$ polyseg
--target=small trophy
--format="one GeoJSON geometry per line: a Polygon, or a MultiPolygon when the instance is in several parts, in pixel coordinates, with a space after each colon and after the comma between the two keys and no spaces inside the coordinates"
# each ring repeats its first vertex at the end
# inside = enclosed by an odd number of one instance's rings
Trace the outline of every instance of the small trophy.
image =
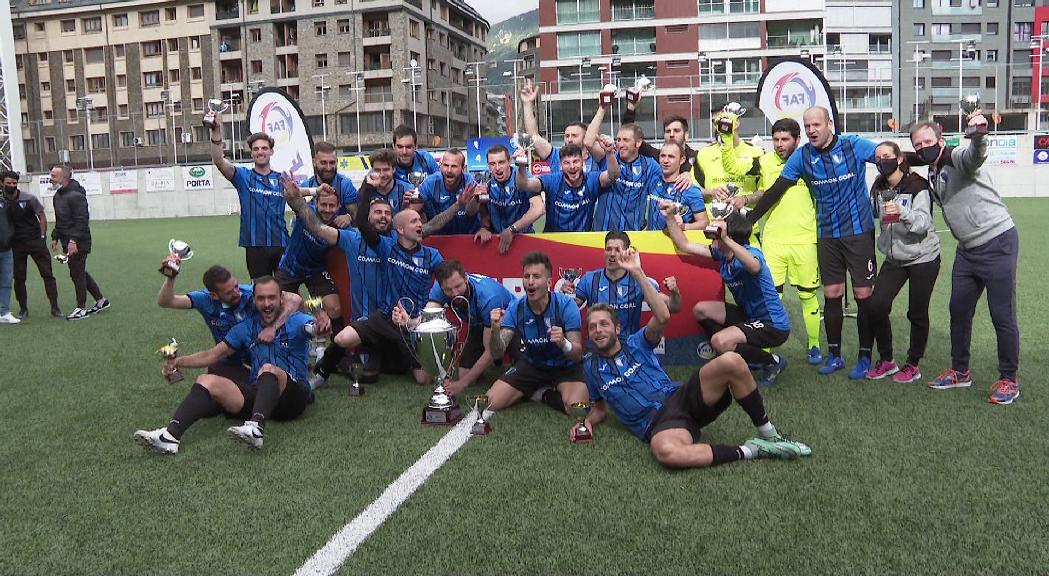
{"type": "Polygon", "coordinates": [[[214,129],[218,115],[226,111],[229,107],[229,103],[220,99],[209,99],[207,103],[208,112],[203,116],[202,124],[209,129],[214,129]]]}
{"type": "Polygon", "coordinates": [[[351,384],[348,390],[348,395],[351,397],[358,397],[364,395],[364,390],[360,382],[363,366],[358,362],[353,362],[351,370],[351,384]]]}
{"type": "Polygon", "coordinates": [[[488,192],[490,184],[494,178],[491,172],[487,170],[482,172],[481,172],[478,178],[478,183],[485,188],[485,193],[479,195],[478,200],[482,203],[488,203],[491,194],[488,192]]]}
{"type": "Polygon", "coordinates": [[[882,223],[891,224],[899,222],[899,214],[886,214],[885,209],[888,205],[893,204],[899,192],[899,189],[895,187],[887,187],[879,192],[880,197],[883,202],[883,209],[881,219],[882,223]]]}
{"type": "Polygon", "coordinates": [[[405,204],[408,204],[419,201],[419,193],[418,188],[427,177],[426,173],[419,171],[413,171],[408,174],[408,180],[413,186],[413,190],[406,192],[404,196],[404,200],[405,204]]]}
{"type": "Polygon", "coordinates": [[[717,122],[717,128],[718,132],[724,135],[731,135],[734,129],[736,120],[741,117],[746,113],[747,109],[737,102],[729,102],[723,108],[717,122]]]}
{"type": "Polygon", "coordinates": [[[590,410],[591,402],[576,402],[568,406],[569,413],[576,418],[576,424],[574,425],[572,442],[576,444],[585,444],[593,442],[592,430],[585,424],[585,419],[590,410]]]}
{"type": "MultiPolygon", "coordinates": [[[[965,113],[967,120],[977,110],[981,108],[981,97],[979,93],[966,95],[960,102],[962,112],[965,113]]],[[[986,124],[967,126],[964,137],[970,139],[977,135],[984,135],[988,133],[988,128],[986,124]]]]}
{"type": "Polygon", "coordinates": [[[432,379],[435,385],[430,401],[424,409],[422,415],[421,424],[443,426],[453,425],[463,418],[463,411],[453,396],[448,395],[443,383],[458,363],[457,344],[459,337],[459,330],[448,321],[443,307],[430,307],[423,310],[421,321],[418,325],[410,329],[415,356],[420,366],[432,379]]]}
{"type": "Polygon", "coordinates": [[[582,268],[576,267],[570,267],[566,268],[559,268],[559,275],[562,280],[570,285],[574,288],[576,283],[582,275],[582,268]]]}
{"type": "Polygon", "coordinates": [[[609,83],[603,87],[600,93],[600,105],[605,108],[610,107],[615,99],[618,91],[618,89],[616,85],[609,83]]]}
{"type": "Polygon", "coordinates": [[[176,257],[165,261],[158,271],[169,278],[174,278],[179,274],[181,261],[190,260],[194,253],[186,242],[174,239],[169,240],[169,251],[170,255],[176,257]]]}
{"type": "MultiPolygon", "coordinates": [[[[710,205],[710,212],[714,219],[725,219],[735,211],[734,205],[724,200],[713,200],[710,205]]],[[[722,229],[712,223],[704,228],[704,236],[710,240],[714,240],[720,238],[722,229]]],[[[734,197],[738,193],[739,189],[738,185],[730,182],[725,185],[730,197],[734,197]]]]}
{"type": "Polygon", "coordinates": [[[69,259],[69,255],[64,253],[54,255],[54,259],[59,263],[62,264],[67,264],[69,259]]]}
{"type": "Polygon", "coordinates": [[[531,152],[534,146],[534,136],[529,133],[515,133],[513,139],[513,144],[515,148],[524,150],[527,158],[531,158],[531,152]]]}
{"type": "Polygon", "coordinates": [[[632,88],[627,90],[626,93],[627,98],[630,103],[635,104],[639,101],[643,93],[652,87],[652,81],[643,74],[637,78],[632,88]]]}
{"type": "MultiPolygon", "coordinates": [[[[170,343],[160,348],[157,353],[167,360],[172,360],[177,356],[178,346],[179,346],[175,338],[172,338],[170,343]]],[[[173,384],[183,380],[183,376],[180,370],[176,369],[165,375],[169,384],[173,384]]]]}
{"type": "Polygon", "coordinates": [[[489,422],[485,420],[483,414],[489,403],[489,398],[485,395],[472,396],[474,403],[474,410],[477,414],[477,418],[471,429],[471,435],[478,436],[488,435],[491,431],[491,426],[489,422]]]}

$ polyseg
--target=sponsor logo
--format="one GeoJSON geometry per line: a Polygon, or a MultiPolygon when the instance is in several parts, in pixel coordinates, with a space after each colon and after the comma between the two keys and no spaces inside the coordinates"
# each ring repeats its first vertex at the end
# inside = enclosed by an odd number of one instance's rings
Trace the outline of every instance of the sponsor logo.
{"type": "Polygon", "coordinates": [[[606,382],[601,388],[602,391],[606,391],[611,387],[620,384],[633,375],[641,366],[641,362],[635,362],[621,375],[606,382]]]}
{"type": "Polygon", "coordinates": [[[189,175],[194,178],[202,178],[206,174],[206,170],[200,166],[195,166],[189,169],[189,175]]]}
{"type": "Polygon", "coordinates": [[[778,80],[774,86],[774,104],[777,109],[792,116],[809,108],[816,105],[816,91],[811,82],[797,72],[790,72],[778,80]]]}

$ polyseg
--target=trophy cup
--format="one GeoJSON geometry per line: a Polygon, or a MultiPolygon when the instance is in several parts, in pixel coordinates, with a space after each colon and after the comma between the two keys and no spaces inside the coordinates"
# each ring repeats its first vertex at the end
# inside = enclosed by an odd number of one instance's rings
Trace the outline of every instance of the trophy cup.
{"type": "Polygon", "coordinates": [[[348,390],[348,395],[351,397],[358,397],[364,395],[364,390],[360,382],[361,373],[364,367],[358,362],[353,362],[351,370],[351,384],[348,390]]]}
{"type": "Polygon", "coordinates": [[[591,402],[576,402],[568,406],[569,413],[577,419],[573,429],[574,432],[572,442],[576,444],[585,444],[593,442],[592,432],[585,422],[585,419],[589,412],[591,406],[591,402]]]}
{"type": "Polygon", "coordinates": [[[58,263],[63,264],[68,264],[69,255],[65,253],[55,254],[54,258],[58,263]]]}
{"type": "Polygon", "coordinates": [[[531,153],[534,146],[534,136],[529,133],[515,133],[513,137],[513,144],[515,148],[524,150],[527,158],[531,158],[531,153]]]}
{"type": "Polygon", "coordinates": [[[600,93],[600,104],[602,107],[607,108],[611,106],[616,97],[618,90],[616,85],[609,83],[603,87],[600,93]]]}
{"type": "Polygon", "coordinates": [[[885,207],[893,203],[899,192],[899,189],[895,187],[888,187],[878,192],[883,203],[883,209],[881,219],[882,223],[891,224],[899,222],[899,214],[885,214],[885,207]]]}
{"type": "Polygon", "coordinates": [[[483,203],[487,203],[489,201],[490,195],[488,191],[491,183],[494,178],[491,171],[486,170],[481,172],[478,179],[478,183],[485,188],[485,193],[479,195],[478,200],[483,203]]]}
{"type": "Polygon", "coordinates": [[[431,399],[423,411],[421,423],[425,425],[453,425],[463,417],[463,412],[455,398],[447,394],[443,384],[453,369],[458,360],[456,352],[459,330],[446,319],[444,307],[428,307],[423,310],[421,321],[418,325],[410,329],[416,359],[424,371],[433,379],[435,386],[431,399]]]}
{"type": "Polygon", "coordinates": [[[178,258],[176,259],[170,259],[164,262],[158,271],[169,278],[174,278],[179,274],[181,261],[190,260],[193,256],[193,251],[186,242],[174,239],[169,240],[169,254],[178,258]]]}
{"type": "Polygon", "coordinates": [[[471,435],[477,436],[488,435],[491,431],[491,426],[489,422],[485,420],[483,414],[489,403],[488,397],[485,395],[472,396],[474,403],[474,410],[477,414],[477,418],[471,429],[471,435]]]}
{"type": "MultiPolygon", "coordinates": [[[[159,354],[166,359],[170,360],[175,358],[177,356],[178,346],[179,346],[175,338],[172,338],[170,343],[160,348],[157,352],[159,354]]],[[[183,376],[180,370],[176,369],[166,375],[168,383],[173,384],[183,380],[183,376]]]]}
{"type": "Polygon", "coordinates": [[[229,103],[220,99],[209,99],[207,103],[208,112],[204,116],[202,123],[204,126],[210,129],[214,129],[218,115],[226,111],[229,107],[229,103]]]}
{"type": "Polygon", "coordinates": [[[582,275],[582,268],[576,267],[570,267],[566,268],[559,268],[559,275],[563,282],[565,282],[575,287],[576,283],[582,275]]]}
{"type": "Polygon", "coordinates": [[[419,171],[412,171],[407,175],[408,181],[413,185],[413,190],[406,192],[404,196],[404,202],[406,205],[414,202],[419,202],[419,192],[418,188],[422,182],[426,179],[427,175],[426,173],[419,171]]]}
{"type": "Polygon", "coordinates": [[[737,102],[729,102],[723,108],[717,122],[717,129],[719,133],[726,136],[731,135],[734,130],[736,120],[741,117],[746,113],[747,109],[737,102]]]}
{"type": "MultiPolygon", "coordinates": [[[[713,200],[710,205],[710,212],[714,219],[725,219],[735,211],[734,206],[725,200],[713,200]]],[[[722,230],[712,223],[704,228],[704,236],[710,240],[714,240],[720,238],[722,230]]],[[[739,189],[738,185],[730,182],[725,185],[729,193],[729,197],[733,197],[738,193],[739,189]]]]}
{"type": "MultiPolygon", "coordinates": [[[[977,110],[981,108],[981,97],[979,93],[966,95],[960,102],[962,112],[966,114],[967,119],[977,110]]],[[[970,139],[977,135],[983,135],[987,134],[988,128],[986,124],[972,126],[967,126],[964,137],[970,139]]]]}
{"type": "Polygon", "coordinates": [[[629,102],[636,105],[644,92],[652,87],[652,81],[643,74],[637,78],[632,88],[626,90],[626,96],[629,102]]]}

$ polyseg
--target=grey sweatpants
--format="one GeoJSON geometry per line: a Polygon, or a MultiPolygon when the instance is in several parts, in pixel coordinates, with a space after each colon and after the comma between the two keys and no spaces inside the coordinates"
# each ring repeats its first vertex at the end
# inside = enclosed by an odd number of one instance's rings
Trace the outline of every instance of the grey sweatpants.
{"type": "Polygon", "coordinates": [[[952,273],[952,288],[950,302],[951,326],[952,368],[960,371],[969,370],[972,327],[976,306],[982,294],[986,288],[988,307],[997,338],[998,368],[1001,378],[1015,380],[1019,361],[1020,339],[1016,313],[1016,279],[1019,245],[1017,231],[1015,227],[982,245],[971,249],[958,246],[952,273]]]}

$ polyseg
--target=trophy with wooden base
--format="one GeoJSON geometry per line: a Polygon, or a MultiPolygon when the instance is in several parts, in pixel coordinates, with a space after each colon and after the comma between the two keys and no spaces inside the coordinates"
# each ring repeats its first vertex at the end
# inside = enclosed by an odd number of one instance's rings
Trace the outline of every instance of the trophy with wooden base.
{"type": "Polygon", "coordinates": [[[174,239],[169,240],[169,253],[172,257],[165,261],[158,271],[169,278],[174,278],[180,273],[180,265],[182,261],[191,259],[193,256],[193,251],[186,242],[174,239]]]}
{"type": "Polygon", "coordinates": [[[422,369],[430,376],[434,383],[433,393],[427,406],[423,409],[421,423],[425,425],[444,426],[453,425],[463,418],[463,410],[454,397],[448,394],[444,386],[445,381],[453,371],[458,360],[456,352],[460,331],[446,319],[444,307],[430,307],[423,310],[420,323],[410,329],[415,356],[422,369]]]}
{"type": "Polygon", "coordinates": [[[593,441],[593,437],[591,429],[587,426],[585,419],[589,413],[591,406],[591,402],[576,402],[568,406],[569,413],[577,419],[573,429],[572,442],[576,444],[586,444],[593,441]]]}
{"type": "MultiPolygon", "coordinates": [[[[725,219],[735,211],[734,206],[726,200],[715,200],[711,202],[710,209],[711,214],[715,220],[720,219],[725,219]]],[[[712,223],[704,228],[704,236],[710,240],[714,240],[721,237],[722,229],[712,223]]],[[[729,198],[733,197],[739,192],[739,186],[731,182],[726,184],[726,188],[729,194],[729,198]]]]}
{"type": "Polygon", "coordinates": [[[471,429],[471,434],[476,436],[489,434],[491,431],[491,425],[484,417],[484,412],[489,404],[489,398],[485,395],[472,396],[474,403],[474,410],[477,414],[477,418],[471,429]]]}
{"type": "MultiPolygon", "coordinates": [[[[170,343],[160,348],[157,353],[167,360],[173,360],[177,355],[179,345],[174,337],[170,342],[170,343]]],[[[183,380],[183,376],[180,370],[176,368],[165,375],[168,383],[173,384],[183,380]]]]}

